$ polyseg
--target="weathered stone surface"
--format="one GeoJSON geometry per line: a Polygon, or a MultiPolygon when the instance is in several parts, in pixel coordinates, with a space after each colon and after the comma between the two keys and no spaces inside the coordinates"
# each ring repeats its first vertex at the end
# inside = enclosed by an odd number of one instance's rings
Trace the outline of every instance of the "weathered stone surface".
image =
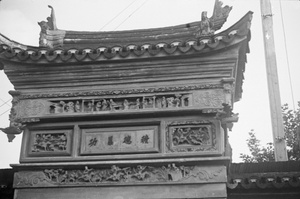
{"type": "Polygon", "coordinates": [[[226,185],[221,183],[216,183],[212,184],[206,184],[184,185],[178,185],[142,186],[130,187],[126,186],[114,187],[95,187],[73,188],[42,188],[38,189],[34,188],[28,189],[17,189],[15,195],[15,199],[38,199],[42,198],[47,199],[55,199],[59,198],[70,199],[80,199],[84,198],[95,199],[138,199],[173,199],[192,198],[196,199],[203,198],[226,198],[226,185]]]}
{"type": "Polygon", "coordinates": [[[163,166],[152,166],[142,165],[123,167],[112,165],[111,168],[90,168],[85,165],[85,169],[51,169],[51,168],[42,170],[38,169],[35,171],[20,171],[15,173],[14,180],[14,187],[17,188],[48,187],[79,187],[86,186],[84,187],[93,186],[116,186],[125,185],[129,186],[142,185],[155,185],[159,184],[163,185],[172,184],[201,184],[226,182],[226,170],[225,166],[209,166],[211,167],[197,165],[189,166],[182,164],[171,163],[163,166]]]}

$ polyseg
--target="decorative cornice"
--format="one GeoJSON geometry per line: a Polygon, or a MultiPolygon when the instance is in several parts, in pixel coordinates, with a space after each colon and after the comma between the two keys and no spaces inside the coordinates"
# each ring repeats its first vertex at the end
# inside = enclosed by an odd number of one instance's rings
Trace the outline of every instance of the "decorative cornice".
{"type": "Polygon", "coordinates": [[[197,85],[181,86],[172,87],[152,88],[135,89],[123,90],[116,90],[94,91],[73,92],[63,93],[54,93],[32,94],[22,94],[17,98],[22,99],[33,99],[48,98],[77,97],[96,96],[117,95],[139,94],[144,93],[154,93],[165,92],[184,91],[195,90],[208,89],[212,89],[223,88],[223,85],[215,84],[205,84],[201,85],[197,85]]]}

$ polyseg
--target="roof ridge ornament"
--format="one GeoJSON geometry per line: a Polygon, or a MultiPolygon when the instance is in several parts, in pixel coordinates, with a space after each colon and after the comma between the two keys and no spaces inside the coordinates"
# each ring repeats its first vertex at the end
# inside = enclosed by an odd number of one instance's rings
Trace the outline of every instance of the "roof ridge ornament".
{"type": "Polygon", "coordinates": [[[57,46],[56,42],[51,42],[53,40],[59,40],[56,38],[52,38],[51,35],[53,34],[49,34],[50,31],[54,31],[58,37],[61,37],[61,33],[64,37],[64,32],[66,31],[63,31],[63,33],[57,29],[56,23],[56,19],[54,9],[51,5],[49,5],[47,6],[51,9],[51,13],[50,17],[47,17],[47,22],[45,21],[38,22],[38,24],[41,28],[39,42],[40,47],[52,47],[50,48],[56,47],[61,45],[59,41],[57,46]],[[55,43],[55,45],[53,44],[55,43]],[[50,40],[50,43],[49,41],[50,40]]]}
{"type": "Polygon", "coordinates": [[[202,36],[209,36],[214,35],[214,32],[220,29],[226,21],[228,17],[231,10],[232,10],[232,5],[231,7],[227,5],[223,7],[223,2],[218,0],[216,0],[212,17],[208,18],[207,15],[207,11],[203,11],[201,15],[201,17],[200,26],[198,31],[196,34],[196,38],[198,38],[202,36]]]}
{"type": "Polygon", "coordinates": [[[42,30],[40,31],[53,30],[57,30],[56,21],[54,9],[51,5],[49,5],[47,6],[51,9],[51,13],[50,17],[47,17],[47,22],[45,21],[38,22],[38,23],[40,26],[42,30]]]}

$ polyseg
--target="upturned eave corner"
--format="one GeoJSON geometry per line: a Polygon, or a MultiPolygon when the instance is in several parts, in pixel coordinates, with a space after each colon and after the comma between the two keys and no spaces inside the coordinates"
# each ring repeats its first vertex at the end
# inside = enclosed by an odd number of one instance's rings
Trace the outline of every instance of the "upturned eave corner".
{"type": "MultiPolygon", "coordinates": [[[[87,32],[58,30],[52,21],[54,17],[48,17],[48,22],[44,21],[38,23],[41,27],[40,40],[40,46],[36,47],[26,46],[7,39],[1,43],[1,58],[11,62],[18,62],[34,64],[59,64],[81,62],[91,62],[121,60],[127,59],[134,60],[144,58],[165,58],[177,56],[205,55],[215,53],[221,50],[243,42],[246,38],[249,42],[251,35],[249,30],[252,17],[252,13],[250,10],[243,18],[226,30],[219,33],[215,34],[215,30],[221,28],[222,24],[218,21],[218,27],[208,26],[208,28],[214,28],[214,31],[203,31],[208,33],[199,36],[200,27],[204,20],[178,26],[130,31],[87,32]],[[122,41],[114,39],[121,36],[124,38],[122,41]]],[[[223,14],[221,14],[222,23],[224,24],[232,8],[225,5],[223,14]]]]}

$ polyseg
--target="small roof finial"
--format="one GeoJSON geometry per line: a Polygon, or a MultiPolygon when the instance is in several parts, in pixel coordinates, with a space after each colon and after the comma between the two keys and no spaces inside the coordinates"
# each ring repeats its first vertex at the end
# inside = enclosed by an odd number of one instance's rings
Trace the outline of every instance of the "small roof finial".
{"type": "Polygon", "coordinates": [[[47,18],[47,21],[49,22],[47,22],[50,28],[50,30],[57,30],[56,22],[55,13],[53,7],[50,5],[47,6],[50,8],[51,8],[51,16],[47,18]]]}

